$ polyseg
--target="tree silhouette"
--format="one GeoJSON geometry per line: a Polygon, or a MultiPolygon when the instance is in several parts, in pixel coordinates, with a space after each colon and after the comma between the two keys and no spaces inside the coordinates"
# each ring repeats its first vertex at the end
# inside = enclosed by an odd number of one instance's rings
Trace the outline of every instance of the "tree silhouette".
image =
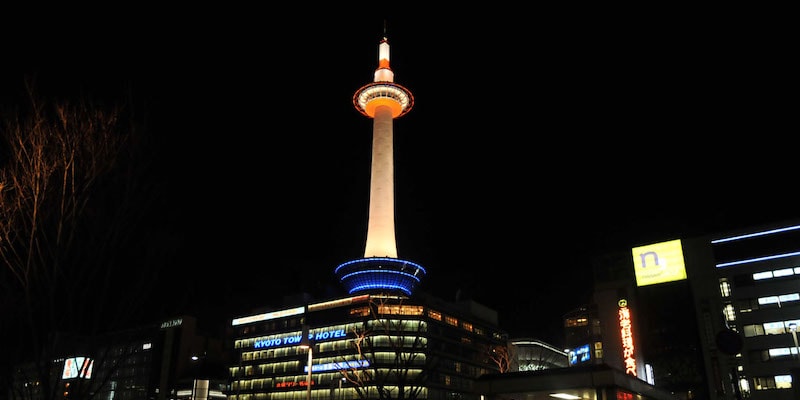
{"type": "Polygon", "coordinates": [[[500,373],[505,373],[509,371],[513,358],[513,352],[509,346],[505,345],[488,345],[488,357],[497,367],[500,373]]]}
{"type": "MultiPolygon", "coordinates": [[[[157,180],[152,179],[152,145],[131,103],[100,104],[87,97],[76,100],[41,99],[37,93],[32,79],[26,82],[26,98],[16,107],[2,110],[0,130],[0,301],[0,315],[4,338],[0,351],[0,388],[9,388],[9,398],[29,398],[32,392],[44,399],[63,397],[63,388],[59,379],[47,380],[54,372],[60,377],[55,361],[61,357],[91,355],[97,364],[108,362],[103,355],[110,347],[90,339],[102,332],[119,330],[152,315],[143,302],[156,290],[157,272],[167,259],[154,242],[159,235],[144,235],[145,227],[155,217],[151,212],[158,198],[157,180]]],[[[97,389],[80,391],[81,380],[76,380],[70,398],[91,398],[88,393],[97,389]]],[[[94,376],[93,384],[107,381],[107,377],[94,376]]]]}
{"type": "Polygon", "coordinates": [[[372,295],[370,299],[368,314],[372,317],[365,320],[360,328],[353,329],[354,338],[351,343],[356,352],[356,361],[368,361],[369,368],[359,368],[356,362],[353,367],[343,368],[339,370],[342,375],[361,399],[379,398],[384,399],[417,399],[424,388],[428,378],[428,372],[434,369],[437,358],[430,354],[427,339],[427,324],[422,317],[422,306],[404,305],[402,300],[397,301],[398,297],[387,295],[372,295]]]}

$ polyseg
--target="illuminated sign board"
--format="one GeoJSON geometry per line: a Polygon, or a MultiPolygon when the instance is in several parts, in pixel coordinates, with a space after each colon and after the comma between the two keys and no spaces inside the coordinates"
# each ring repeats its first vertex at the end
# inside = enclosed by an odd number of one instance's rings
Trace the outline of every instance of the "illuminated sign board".
{"type": "Polygon", "coordinates": [[[65,359],[62,375],[62,379],[69,379],[78,378],[91,379],[93,364],[93,360],[86,357],[73,357],[65,359]]]}
{"type": "Polygon", "coordinates": [[[630,375],[637,376],[636,361],[634,354],[634,348],[631,317],[631,312],[627,305],[627,300],[622,299],[618,301],[618,313],[622,345],[623,354],[622,354],[625,367],[625,373],[630,375]]]}
{"type": "MultiPolygon", "coordinates": [[[[335,362],[320,364],[312,365],[312,372],[338,371],[342,370],[346,370],[358,368],[364,368],[369,367],[370,363],[366,360],[351,360],[353,361],[339,362],[335,362]]],[[[304,372],[308,372],[308,368],[306,365],[304,368],[304,372]]]]}
{"type": "Polygon", "coordinates": [[[642,286],[687,279],[684,261],[682,247],[680,239],[669,241],[633,248],[632,253],[635,274],[637,286],[642,286]]]}
{"type": "Polygon", "coordinates": [[[305,307],[302,306],[289,309],[266,313],[259,314],[235,319],[232,320],[232,326],[236,326],[238,325],[269,320],[279,318],[302,314],[305,312],[305,307]]]}
{"type": "Polygon", "coordinates": [[[575,365],[579,363],[583,363],[589,361],[591,358],[591,349],[589,344],[586,344],[574,349],[569,352],[569,365],[575,365]]]}
{"type": "MultiPolygon", "coordinates": [[[[257,340],[254,343],[254,348],[263,349],[291,345],[299,345],[302,341],[302,333],[300,334],[293,334],[283,335],[257,340]]],[[[347,337],[347,332],[343,329],[332,329],[315,332],[309,332],[308,338],[318,342],[347,337]]]]}
{"type": "Polygon", "coordinates": [[[162,322],[160,326],[160,329],[164,329],[181,326],[182,324],[182,318],[179,318],[168,321],[162,322]]]}

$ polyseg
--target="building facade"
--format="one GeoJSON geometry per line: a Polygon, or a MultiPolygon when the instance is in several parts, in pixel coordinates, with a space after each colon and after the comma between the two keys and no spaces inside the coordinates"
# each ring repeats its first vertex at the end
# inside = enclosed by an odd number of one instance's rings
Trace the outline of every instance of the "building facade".
{"type": "Polygon", "coordinates": [[[714,260],[711,264],[701,266],[708,279],[705,287],[695,288],[700,327],[705,336],[703,349],[708,375],[715,383],[714,390],[723,394],[725,399],[749,398],[754,399],[784,400],[800,398],[798,371],[800,367],[800,354],[797,342],[797,328],[800,324],[800,225],[795,221],[780,223],[714,235],[702,239],[712,253],[702,258],[714,260]]]}
{"type": "Polygon", "coordinates": [[[475,379],[484,374],[499,371],[504,360],[495,355],[495,350],[506,345],[505,333],[497,327],[496,314],[475,303],[447,303],[420,293],[410,296],[371,293],[360,294],[313,303],[300,304],[283,309],[256,313],[232,320],[234,364],[230,366],[231,388],[228,398],[244,400],[276,400],[301,399],[328,400],[377,399],[464,399],[477,400],[473,387],[475,379]]]}
{"type": "Polygon", "coordinates": [[[532,371],[556,368],[563,368],[568,366],[569,362],[567,352],[535,338],[515,338],[508,341],[509,354],[511,355],[511,362],[509,371],[532,371]]]}
{"type": "Polygon", "coordinates": [[[224,368],[223,353],[224,343],[221,337],[198,334],[195,317],[183,316],[165,321],[87,338],[61,336],[57,341],[60,345],[56,351],[62,356],[51,360],[44,360],[44,368],[32,363],[17,367],[13,387],[9,389],[8,398],[34,400],[50,398],[76,399],[91,398],[117,400],[138,400],[145,399],[160,400],[221,399],[228,390],[227,372],[224,368]]]}
{"type": "Polygon", "coordinates": [[[625,297],[630,308],[632,344],[639,365],[644,367],[637,375],[686,399],[738,400],[745,399],[785,400],[800,398],[798,371],[800,367],[800,348],[796,342],[797,328],[800,324],[800,225],[795,221],[786,221],[768,225],[643,245],[626,252],[605,255],[595,260],[595,303],[565,315],[565,331],[568,347],[574,350],[582,343],[593,343],[580,351],[592,354],[586,360],[617,366],[620,359],[618,305],[615,300],[625,297]]]}

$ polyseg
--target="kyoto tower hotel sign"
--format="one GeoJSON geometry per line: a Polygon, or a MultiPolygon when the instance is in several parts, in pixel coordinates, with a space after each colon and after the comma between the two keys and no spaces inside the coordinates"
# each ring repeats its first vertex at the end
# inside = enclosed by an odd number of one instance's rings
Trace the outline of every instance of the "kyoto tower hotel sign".
{"type": "Polygon", "coordinates": [[[360,113],[373,119],[373,135],[368,228],[364,258],[343,263],[336,268],[335,272],[349,293],[392,291],[410,295],[426,272],[421,266],[412,262],[398,259],[395,234],[393,145],[393,120],[408,113],[413,106],[414,100],[410,91],[401,85],[394,83],[394,73],[390,68],[390,54],[388,40],[384,36],[379,45],[378,67],[374,73],[374,81],[361,87],[353,95],[353,104],[360,113]]]}

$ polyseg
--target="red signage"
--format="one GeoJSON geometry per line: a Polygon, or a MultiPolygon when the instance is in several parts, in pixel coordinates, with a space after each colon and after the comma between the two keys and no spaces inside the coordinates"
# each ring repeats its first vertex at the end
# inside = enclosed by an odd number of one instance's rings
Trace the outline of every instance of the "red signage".
{"type": "Polygon", "coordinates": [[[630,310],[627,305],[627,300],[621,299],[618,303],[619,308],[618,313],[619,320],[623,354],[622,354],[625,367],[625,372],[630,375],[637,376],[636,361],[634,354],[634,347],[631,320],[631,315],[630,310]]]}

